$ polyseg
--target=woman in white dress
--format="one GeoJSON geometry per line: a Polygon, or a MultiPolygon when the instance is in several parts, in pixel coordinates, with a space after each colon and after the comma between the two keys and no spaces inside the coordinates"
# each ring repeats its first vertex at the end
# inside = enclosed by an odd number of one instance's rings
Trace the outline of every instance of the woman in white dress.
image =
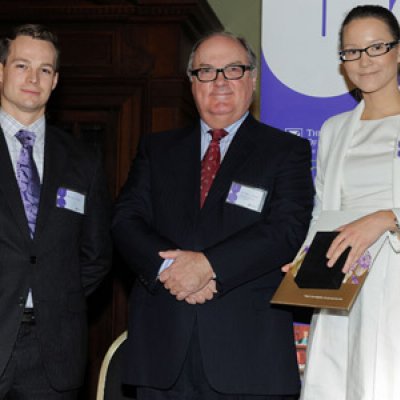
{"type": "Polygon", "coordinates": [[[365,216],[339,228],[340,233],[332,244],[327,254],[329,266],[333,265],[338,257],[347,247],[352,247],[344,268],[345,273],[364,252],[383,235],[384,241],[368,277],[350,313],[322,310],[315,312],[312,322],[310,344],[301,400],[400,400],[400,243],[399,238],[400,202],[400,93],[397,79],[400,56],[400,30],[397,20],[388,9],[378,6],[360,6],[351,10],[343,22],[340,34],[340,56],[345,74],[362,96],[362,102],[352,111],[338,115],[328,120],[321,129],[318,156],[314,221],[322,210],[361,210],[365,216]]]}

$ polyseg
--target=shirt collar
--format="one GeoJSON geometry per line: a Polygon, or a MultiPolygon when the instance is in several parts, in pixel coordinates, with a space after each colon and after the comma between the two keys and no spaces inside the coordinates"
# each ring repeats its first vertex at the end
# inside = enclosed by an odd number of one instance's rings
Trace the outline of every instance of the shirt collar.
{"type": "Polygon", "coordinates": [[[3,131],[6,136],[14,137],[17,132],[22,129],[29,131],[34,132],[36,136],[36,140],[35,143],[40,142],[44,140],[45,128],[45,117],[44,115],[31,124],[27,126],[22,124],[9,114],[0,107],[0,124],[3,131]]]}
{"type": "MultiPolygon", "coordinates": [[[[239,128],[248,115],[250,111],[246,111],[246,112],[240,119],[236,121],[232,124],[227,127],[222,128],[228,133],[227,137],[228,136],[232,134],[235,134],[236,132],[239,128]]],[[[201,132],[204,133],[208,133],[211,128],[201,119],[200,121],[201,127],[201,132]]]]}

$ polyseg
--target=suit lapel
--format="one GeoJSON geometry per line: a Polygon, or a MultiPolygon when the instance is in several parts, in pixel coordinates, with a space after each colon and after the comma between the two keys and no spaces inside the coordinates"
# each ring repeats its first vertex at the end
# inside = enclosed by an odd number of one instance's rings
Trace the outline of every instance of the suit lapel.
{"type": "Polygon", "coordinates": [[[182,215],[197,215],[200,208],[200,162],[201,144],[200,127],[198,123],[193,129],[188,129],[184,134],[180,141],[175,144],[169,157],[174,168],[174,175],[170,177],[177,183],[172,187],[177,187],[179,195],[179,206],[187,209],[187,213],[182,210],[182,215]]]}
{"type": "Polygon", "coordinates": [[[257,123],[251,115],[249,115],[239,128],[225,156],[209,192],[202,209],[204,212],[215,204],[219,203],[221,196],[226,196],[232,181],[234,174],[252,155],[252,153],[256,147],[253,137],[251,134],[251,130],[255,128],[257,123]]]}
{"type": "Polygon", "coordinates": [[[44,152],[44,166],[39,211],[36,224],[35,237],[36,240],[41,235],[46,224],[46,221],[56,201],[56,196],[61,176],[66,167],[68,157],[68,153],[65,146],[58,140],[56,132],[46,127],[45,145],[44,152]]]}
{"type": "Polygon", "coordinates": [[[3,160],[0,170],[0,189],[3,193],[4,197],[8,203],[11,214],[14,218],[17,226],[28,241],[30,241],[30,237],[28,225],[20,193],[8,148],[3,132],[0,128],[0,159],[3,160]]]}

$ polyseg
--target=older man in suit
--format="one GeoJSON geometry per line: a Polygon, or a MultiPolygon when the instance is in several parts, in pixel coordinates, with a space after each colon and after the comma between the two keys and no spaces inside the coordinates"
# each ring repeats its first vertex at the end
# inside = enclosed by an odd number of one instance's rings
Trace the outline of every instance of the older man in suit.
{"type": "Polygon", "coordinates": [[[282,279],[280,266],[292,259],[306,235],[312,206],[313,188],[310,170],[310,150],[307,142],[256,121],[249,112],[256,83],[256,62],[254,54],[244,39],[223,32],[209,35],[196,44],[190,57],[188,69],[193,94],[201,120],[193,127],[144,136],[126,184],[118,200],[112,231],[118,249],[138,278],[132,290],[127,349],[125,381],[137,387],[137,398],[150,400],[167,399],[287,399],[299,392],[299,381],[295,354],[291,313],[271,306],[269,300],[282,279]]]}
{"type": "Polygon", "coordinates": [[[2,42],[0,57],[1,108],[0,113],[0,277],[0,398],[10,400],[28,399],[32,400],[75,399],[84,377],[87,348],[87,329],[85,296],[93,291],[109,269],[111,254],[111,240],[109,236],[109,198],[99,155],[69,135],[47,125],[44,113],[49,96],[57,84],[59,59],[56,37],[44,27],[37,25],[25,25],[16,29],[13,35],[2,42]]]}

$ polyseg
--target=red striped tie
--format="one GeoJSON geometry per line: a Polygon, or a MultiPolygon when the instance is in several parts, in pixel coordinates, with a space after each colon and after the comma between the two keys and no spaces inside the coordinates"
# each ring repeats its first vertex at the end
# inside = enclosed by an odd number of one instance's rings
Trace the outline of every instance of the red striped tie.
{"type": "Polygon", "coordinates": [[[220,162],[221,156],[219,143],[222,138],[227,135],[226,131],[222,129],[217,129],[215,130],[211,130],[208,132],[212,135],[212,139],[206,152],[201,163],[201,190],[200,207],[203,207],[204,202],[208,194],[214,179],[220,166],[220,162]]]}

